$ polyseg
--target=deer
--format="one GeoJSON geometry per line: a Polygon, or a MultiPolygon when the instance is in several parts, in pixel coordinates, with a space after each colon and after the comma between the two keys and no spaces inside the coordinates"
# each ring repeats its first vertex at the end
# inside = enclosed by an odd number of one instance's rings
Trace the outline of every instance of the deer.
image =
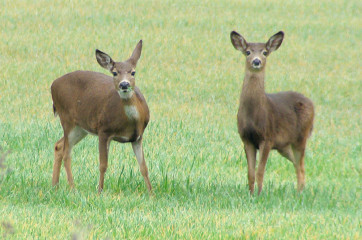
{"type": "Polygon", "coordinates": [[[99,154],[99,168],[100,174],[98,188],[98,192],[101,193],[104,186],[104,178],[108,165],[108,156],[110,141],[114,141],[122,143],[131,143],[135,155],[142,175],[149,193],[152,193],[152,187],[149,179],[147,166],[144,157],[143,147],[142,143],[144,130],[147,126],[150,119],[150,113],[146,101],[139,88],[135,86],[135,69],[138,61],[141,55],[142,47],[142,40],[140,40],[136,46],[130,58],[123,62],[116,62],[107,54],[97,49],[95,53],[97,61],[99,65],[109,71],[114,77],[101,73],[89,71],[77,71],[69,73],[55,80],[51,86],[51,92],[53,103],[53,108],[55,116],[59,116],[64,135],[62,138],[55,143],[54,152],[54,160],[52,180],[52,186],[58,185],[61,165],[63,161],[69,185],[72,189],[74,185],[71,167],[71,154],[72,148],[89,134],[98,136],[99,154]]]}
{"type": "Polygon", "coordinates": [[[257,181],[258,191],[258,195],[261,193],[266,165],[270,151],[275,149],[284,157],[293,163],[297,177],[297,185],[298,193],[302,191],[305,185],[305,178],[304,159],[307,140],[311,134],[313,128],[314,112],[313,102],[309,99],[300,93],[292,91],[288,91],[270,94],[266,93],[264,83],[266,63],[267,58],[271,53],[279,48],[284,38],[284,32],[280,31],[274,35],[265,43],[248,43],[243,36],[233,30],[230,35],[231,41],[235,49],[241,51],[246,58],[245,71],[245,75],[240,96],[237,117],[238,132],[243,143],[247,161],[248,171],[248,182],[250,194],[254,195],[255,176],[257,181]],[[257,172],[255,171],[257,151],[259,152],[259,162],[257,172]]]}

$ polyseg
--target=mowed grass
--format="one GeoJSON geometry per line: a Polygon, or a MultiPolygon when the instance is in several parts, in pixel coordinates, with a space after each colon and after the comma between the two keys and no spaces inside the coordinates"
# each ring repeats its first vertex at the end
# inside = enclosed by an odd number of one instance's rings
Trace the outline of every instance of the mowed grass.
{"type": "Polygon", "coordinates": [[[6,169],[0,169],[0,238],[95,239],[174,239],[361,239],[361,234],[361,57],[362,22],[360,17],[362,5],[359,1],[326,0],[305,2],[299,1],[178,1],[25,1],[16,0],[0,2],[0,144],[2,152],[11,151],[5,158],[6,169]],[[75,184],[75,190],[69,189],[63,167],[58,191],[51,187],[54,143],[63,135],[59,120],[53,116],[50,86],[54,79],[74,70],[89,70],[107,73],[96,62],[94,51],[97,48],[111,55],[117,61],[127,59],[140,39],[144,40],[142,55],[137,67],[136,83],[145,95],[151,111],[151,121],[144,135],[144,149],[155,196],[149,197],[130,144],[111,143],[109,165],[106,175],[104,192],[98,196],[97,187],[99,175],[97,137],[89,136],[74,148],[72,166],[75,184]],[[244,57],[232,47],[229,37],[231,30],[239,31],[248,41],[262,42],[281,29],[286,35],[282,46],[268,58],[266,74],[266,92],[293,90],[301,92],[314,101],[316,114],[314,130],[306,151],[306,188],[300,195],[296,191],[296,178],[292,164],[274,152],[270,155],[264,180],[264,188],[261,196],[250,196],[247,187],[247,166],[236,124],[236,116],[244,71],[244,57]]]}

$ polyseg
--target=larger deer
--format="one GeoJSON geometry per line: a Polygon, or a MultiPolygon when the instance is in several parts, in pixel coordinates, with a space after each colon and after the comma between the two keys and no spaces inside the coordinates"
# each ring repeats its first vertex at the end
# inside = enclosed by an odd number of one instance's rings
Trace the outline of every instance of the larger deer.
{"type": "Polygon", "coordinates": [[[298,190],[301,191],[305,184],[304,158],[307,139],[310,135],[313,127],[314,109],[312,101],[299,93],[290,91],[271,94],[265,93],[264,84],[264,80],[266,64],[266,60],[270,53],[278,49],[283,41],[284,33],[281,31],[274,35],[265,43],[249,43],[238,33],[234,31],[230,34],[232,45],[246,56],[246,60],[245,77],[243,83],[240,99],[240,104],[237,116],[239,133],[244,145],[248,166],[248,181],[250,193],[254,193],[256,157],[257,150],[259,150],[259,163],[256,176],[259,195],[262,189],[265,169],[269,153],[271,149],[275,149],[283,156],[293,163],[296,170],[298,190]]]}
{"type": "Polygon", "coordinates": [[[110,56],[96,49],[96,58],[99,64],[113,74],[113,78],[101,73],[86,71],[78,71],[67,74],[55,80],[51,87],[51,91],[53,102],[54,113],[59,115],[64,132],[64,136],[55,144],[55,156],[52,181],[53,186],[58,184],[61,165],[63,160],[69,184],[73,188],[73,178],[71,170],[71,149],[88,134],[98,135],[99,141],[99,159],[100,163],[99,167],[100,173],[98,191],[101,192],[104,185],[104,177],[108,163],[108,150],[111,139],[122,143],[131,142],[133,150],[135,154],[142,174],[149,192],[151,192],[152,188],[148,175],[148,171],[144,157],[142,142],[142,136],[150,118],[148,106],[144,97],[135,85],[135,69],[141,54],[142,46],[142,39],[137,45],[129,59],[123,62],[114,62],[110,56]]]}

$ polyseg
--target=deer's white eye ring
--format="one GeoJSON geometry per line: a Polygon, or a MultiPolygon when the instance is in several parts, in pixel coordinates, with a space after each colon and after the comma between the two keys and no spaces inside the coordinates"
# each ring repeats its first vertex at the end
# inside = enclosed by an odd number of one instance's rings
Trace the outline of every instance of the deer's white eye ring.
{"type": "Polygon", "coordinates": [[[130,73],[132,74],[130,75],[135,76],[135,73],[137,72],[134,71],[130,73]]]}
{"type": "Polygon", "coordinates": [[[113,76],[117,76],[117,72],[112,72],[113,76]]]}

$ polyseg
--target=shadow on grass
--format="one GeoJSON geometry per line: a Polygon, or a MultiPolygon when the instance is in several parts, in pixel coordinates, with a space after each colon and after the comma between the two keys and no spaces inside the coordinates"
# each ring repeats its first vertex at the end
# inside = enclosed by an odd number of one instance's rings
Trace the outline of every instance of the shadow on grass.
{"type": "MultiPolygon", "coordinates": [[[[229,208],[259,205],[269,209],[275,207],[288,209],[292,208],[297,209],[334,209],[344,205],[347,206],[357,198],[357,189],[345,189],[341,183],[337,182],[308,182],[304,190],[300,194],[297,190],[295,181],[278,183],[280,182],[265,181],[261,194],[250,195],[246,179],[240,183],[230,182],[212,181],[204,179],[194,179],[169,176],[165,174],[152,179],[153,190],[157,200],[170,199],[175,200],[181,204],[200,204],[206,206],[218,208],[229,208]]],[[[135,177],[135,173],[130,172],[129,174],[121,174],[117,181],[110,179],[107,191],[111,194],[117,195],[121,192],[124,196],[131,195],[135,193],[147,195],[147,191],[142,177],[135,177]]]]}
{"type": "Polygon", "coordinates": [[[143,205],[166,207],[171,201],[173,205],[188,207],[196,207],[208,209],[234,209],[243,208],[252,209],[256,208],[270,210],[274,208],[289,210],[300,210],[304,209],[313,210],[338,209],[350,206],[358,198],[357,189],[344,190],[343,185],[336,182],[329,182],[327,186],[325,182],[308,182],[306,187],[302,193],[298,193],[294,182],[275,183],[266,181],[261,194],[250,196],[246,180],[239,183],[208,180],[206,178],[192,179],[182,176],[168,176],[167,174],[155,176],[152,181],[154,196],[150,198],[141,174],[132,170],[120,172],[118,179],[110,176],[106,181],[104,192],[98,196],[96,185],[98,179],[87,181],[81,178],[72,191],[65,181],[61,181],[60,186],[56,188],[51,187],[50,179],[41,178],[33,179],[34,176],[24,176],[20,181],[13,171],[6,175],[0,185],[0,200],[4,199],[10,204],[42,204],[57,208],[82,209],[104,209],[120,207],[131,208],[143,205]]]}

